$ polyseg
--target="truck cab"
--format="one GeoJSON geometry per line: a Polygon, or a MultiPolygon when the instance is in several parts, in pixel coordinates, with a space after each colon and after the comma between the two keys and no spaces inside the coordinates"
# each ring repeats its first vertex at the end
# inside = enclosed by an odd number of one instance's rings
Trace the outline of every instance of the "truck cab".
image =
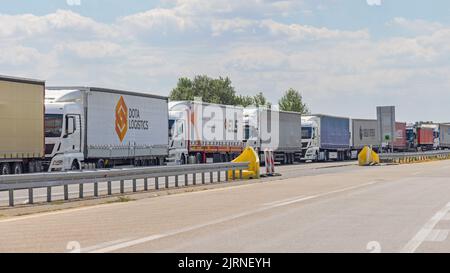
{"type": "Polygon", "coordinates": [[[303,160],[308,161],[316,161],[320,160],[319,155],[320,157],[319,132],[319,123],[315,117],[302,117],[302,156],[303,160]]]}
{"type": "Polygon", "coordinates": [[[188,160],[188,154],[187,136],[186,113],[181,111],[169,111],[169,156],[168,160],[170,164],[182,165],[187,164],[188,160]]]}
{"type": "Polygon", "coordinates": [[[84,114],[81,106],[78,101],[81,101],[81,93],[75,90],[66,92],[46,90],[45,115],[45,153],[46,161],[45,166],[48,171],[61,171],[81,169],[84,158],[83,151],[83,126],[82,128],[84,114]]]}

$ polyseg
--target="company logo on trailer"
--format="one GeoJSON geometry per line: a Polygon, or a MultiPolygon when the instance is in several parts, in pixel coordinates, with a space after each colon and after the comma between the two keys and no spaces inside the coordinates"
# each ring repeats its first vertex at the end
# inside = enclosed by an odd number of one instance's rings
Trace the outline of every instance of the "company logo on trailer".
{"type": "Polygon", "coordinates": [[[116,106],[115,113],[115,129],[118,136],[121,142],[122,142],[125,137],[127,133],[128,127],[128,108],[122,96],[121,96],[116,106]]]}

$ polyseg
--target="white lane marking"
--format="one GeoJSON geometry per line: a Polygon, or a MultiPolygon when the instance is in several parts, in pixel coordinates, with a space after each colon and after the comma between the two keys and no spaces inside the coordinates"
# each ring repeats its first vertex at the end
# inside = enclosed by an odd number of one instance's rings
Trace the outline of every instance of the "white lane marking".
{"type": "Polygon", "coordinates": [[[448,236],[449,232],[448,230],[439,230],[433,229],[426,238],[425,241],[432,242],[442,242],[446,240],[448,236]]]}
{"type": "Polygon", "coordinates": [[[445,206],[432,217],[422,228],[402,249],[401,252],[404,253],[414,253],[423,242],[430,238],[430,234],[432,233],[434,228],[447,214],[450,210],[450,203],[449,203],[445,206]]]}
{"type": "Polygon", "coordinates": [[[414,176],[416,176],[422,174],[422,172],[415,172],[411,174],[414,176]]]}
{"type": "Polygon", "coordinates": [[[272,202],[265,203],[262,205],[266,206],[270,206],[272,205],[281,203],[290,201],[305,197],[304,195],[299,195],[301,196],[297,196],[281,200],[279,200],[272,202]]]}
{"type": "Polygon", "coordinates": [[[104,248],[99,247],[95,246],[90,247],[90,249],[97,249],[90,252],[93,253],[106,253],[115,251],[152,241],[167,237],[172,236],[202,228],[213,225],[219,224],[237,219],[243,217],[248,216],[276,208],[287,206],[292,204],[297,203],[330,195],[364,187],[378,183],[379,182],[370,182],[361,185],[353,186],[320,194],[316,195],[299,198],[289,201],[285,201],[280,203],[276,203],[268,206],[267,205],[260,208],[237,214],[215,220],[200,224],[176,230],[163,234],[158,234],[136,239],[126,242],[104,248]]]}

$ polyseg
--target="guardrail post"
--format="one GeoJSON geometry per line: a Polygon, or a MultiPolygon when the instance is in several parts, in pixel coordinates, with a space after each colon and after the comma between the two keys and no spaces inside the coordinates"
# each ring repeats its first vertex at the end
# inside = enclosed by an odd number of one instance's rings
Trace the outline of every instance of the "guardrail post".
{"type": "Polygon", "coordinates": [[[165,176],[165,188],[168,189],[169,187],[169,177],[167,176],[165,176]]]}
{"type": "Polygon", "coordinates": [[[213,177],[213,172],[210,172],[210,183],[212,184],[214,182],[213,177]]]}
{"type": "Polygon", "coordinates": [[[124,192],[124,180],[121,180],[120,183],[120,193],[123,194],[124,192]]]}
{"type": "Polygon", "coordinates": [[[225,173],[225,181],[228,182],[229,180],[229,170],[230,169],[226,168],[225,173]]]}
{"type": "Polygon", "coordinates": [[[175,177],[175,187],[179,187],[179,177],[177,174],[175,177]]]}
{"type": "Polygon", "coordinates": [[[196,173],[193,173],[193,185],[196,185],[196,173]]]}
{"type": "Polygon", "coordinates": [[[27,203],[31,204],[35,203],[34,202],[33,196],[34,198],[33,192],[33,188],[29,188],[28,191],[29,198],[28,196],[29,202],[27,203]]]}
{"type": "Polygon", "coordinates": [[[144,191],[148,191],[148,178],[145,178],[144,181],[144,191]]]}
{"type": "Polygon", "coordinates": [[[94,183],[94,197],[98,197],[98,183],[94,183]]]}
{"type": "Polygon", "coordinates": [[[232,179],[233,181],[236,180],[236,170],[233,166],[232,171],[232,179]]]}
{"type": "Polygon", "coordinates": [[[133,179],[133,183],[132,181],[133,185],[133,192],[136,192],[137,190],[137,184],[136,179],[133,179]]]}
{"type": "Polygon", "coordinates": [[[107,187],[108,195],[112,195],[112,182],[110,181],[107,182],[107,187]]]}
{"type": "Polygon", "coordinates": [[[52,200],[52,195],[51,197],[52,192],[52,188],[51,187],[47,187],[47,202],[51,202],[52,200]]]}
{"type": "Polygon", "coordinates": [[[221,171],[218,171],[217,174],[218,178],[218,182],[221,182],[221,171]]]}
{"type": "Polygon", "coordinates": [[[69,196],[68,185],[64,185],[63,187],[64,195],[64,200],[66,200],[66,202],[69,198],[69,196]]]}
{"type": "Polygon", "coordinates": [[[14,206],[14,190],[9,190],[9,206],[12,207],[14,206]]]}
{"type": "Polygon", "coordinates": [[[159,178],[157,177],[155,177],[155,190],[158,190],[159,188],[159,178]]]}
{"type": "Polygon", "coordinates": [[[189,184],[188,178],[188,174],[185,174],[184,177],[184,182],[185,186],[188,186],[189,184]]]}
{"type": "Polygon", "coordinates": [[[84,188],[83,184],[79,184],[79,197],[80,199],[84,198],[84,192],[83,188],[84,188]]]}
{"type": "Polygon", "coordinates": [[[243,178],[243,171],[241,168],[239,171],[239,179],[242,180],[243,178]]]}
{"type": "Polygon", "coordinates": [[[203,171],[201,174],[202,184],[205,184],[205,174],[203,171]]]}

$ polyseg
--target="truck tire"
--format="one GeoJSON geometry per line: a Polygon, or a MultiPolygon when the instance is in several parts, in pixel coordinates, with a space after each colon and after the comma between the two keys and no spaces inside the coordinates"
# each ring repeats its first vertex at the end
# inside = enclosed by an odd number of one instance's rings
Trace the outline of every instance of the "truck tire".
{"type": "Polygon", "coordinates": [[[80,168],[77,160],[74,160],[71,165],[71,170],[79,170],[80,168]]]}
{"type": "Polygon", "coordinates": [[[203,162],[202,158],[202,154],[201,153],[197,153],[196,156],[196,164],[202,164],[203,162]]]}
{"type": "Polygon", "coordinates": [[[13,169],[13,173],[16,174],[22,174],[23,172],[23,168],[22,163],[18,162],[16,162],[15,164],[14,162],[13,169]]]}
{"type": "Polygon", "coordinates": [[[104,169],[105,167],[105,161],[103,159],[99,159],[96,163],[96,168],[99,169],[104,169]]]}
{"type": "Polygon", "coordinates": [[[11,171],[10,172],[10,167],[8,163],[2,163],[1,166],[1,170],[0,174],[3,175],[9,175],[11,171]]]}
{"type": "Polygon", "coordinates": [[[36,171],[36,167],[37,169],[36,164],[36,162],[32,161],[28,163],[28,173],[35,173],[36,171]]]}

